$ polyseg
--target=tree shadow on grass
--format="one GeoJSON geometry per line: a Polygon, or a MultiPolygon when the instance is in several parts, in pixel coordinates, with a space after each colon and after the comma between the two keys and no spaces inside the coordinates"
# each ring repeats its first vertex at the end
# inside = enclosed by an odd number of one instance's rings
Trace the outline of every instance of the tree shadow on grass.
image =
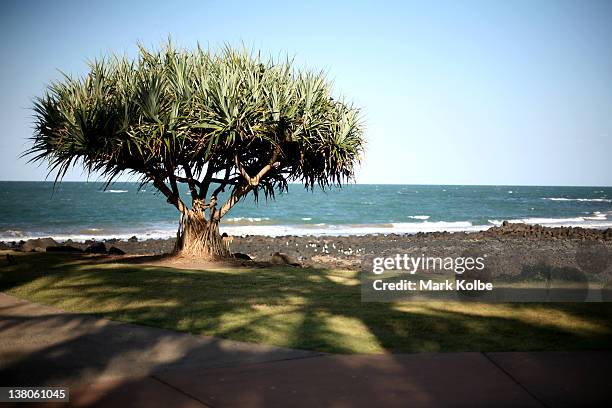
{"type": "Polygon", "coordinates": [[[572,348],[602,348],[612,337],[612,305],[607,303],[593,304],[488,304],[447,302],[362,303],[356,272],[306,268],[276,267],[263,269],[241,267],[203,271],[177,269],[128,263],[105,263],[105,258],[42,254],[27,254],[16,266],[5,266],[0,269],[0,290],[72,311],[88,313],[117,320],[244,341],[334,353],[381,352],[535,350],[572,348]]]}
{"type": "Polygon", "coordinates": [[[161,328],[144,330],[140,326],[103,324],[88,315],[51,312],[33,316],[8,309],[0,309],[0,337],[12,337],[17,343],[2,365],[2,383],[6,385],[34,385],[78,382],[85,378],[107,378],[129,372],[133,381],[139,382],[148,375],[180,369],[191,369],[194,373],[234,365],[317,355],[309,351],[281,350],[266,345],[334,353],[373,353],[388,352],[607,349],[612,339],[612,304],[514,304],[490,305],[475,303],[362,303],[356,272],[306,268],[238,268],[198,271],[120,262],[109,258],[53,254],[18,254],[16,265],[0,265],[0,290],[21,297],[69,311],[161,328]],[[22,335],[38,338],[53,337],[56,341],[30,349],[25,341],[21,350],[18,338],[22,335]],[[190,340],[175,332],[164,329],[216,336],[213,340],[195,337],[190,340]],[[249,342],[254,344],[226,343],[223,338],[249,342]]]}

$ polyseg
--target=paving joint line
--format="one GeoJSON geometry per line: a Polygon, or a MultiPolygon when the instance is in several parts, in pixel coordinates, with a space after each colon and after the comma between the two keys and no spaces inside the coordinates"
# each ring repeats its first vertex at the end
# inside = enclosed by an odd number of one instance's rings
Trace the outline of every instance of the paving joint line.
{"type": "Polygon", "coordinates": [[[531,397],[542,406],[546,408],[550,408],[546,403],[539,398],[524,385],[508,371],[502,367],[502,366],[489,356],[487,352],[480,352],[486,359],[503,373],[531,397]]]}
{"type": "MultiPolygon", "coordinates": [[[[305,356],[287,357],[267,360],[247,362],[242,361],[238,362],[230,362],[210,367],[201,367],[202,374],[213,370],[242,367],[248,367],[271,363],[277,363],[285,361],[289,361],[307,359],[329,356],[333,356],[335,354],[323,353],[305,356]]],[[[186,369],[194,369],[188,365],[182,368],[180,364],[178,365],[165,367],[160,370],[156,371],[158,374],[175,371],[185,368],[186,369]]]]}
{"type": "Polygon", "coordinates": [[[197,397],[171,384],[161,379],[152,373],[149,377],[170,388],[184,395],[185,396],[198,402],[207,408],[214,408],[213,406],[203,401],[197,397]]]}

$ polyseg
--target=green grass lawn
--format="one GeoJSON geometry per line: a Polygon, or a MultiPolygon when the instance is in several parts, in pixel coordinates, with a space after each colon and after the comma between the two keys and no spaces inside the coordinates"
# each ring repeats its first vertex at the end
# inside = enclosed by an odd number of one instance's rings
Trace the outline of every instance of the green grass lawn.
{"type": "Polygon", "coordinates": [[[485,304],[481,303],[441,302],[362,303],[357,271],[287,268],[278,267],[265,269],[231,268],[208,270],[189,270],[109,262],[106,258],[84,258],[73,255],[45,254],[15,254],[17,265],[8,265],[4,259],[0,260],[0,290],[12,295],[74,312],[88,313],[116,320],[243,341],[339,353],[378,353],[383,352],[553,350],[608,349],[612,343],[612,303],[485,304]]]}

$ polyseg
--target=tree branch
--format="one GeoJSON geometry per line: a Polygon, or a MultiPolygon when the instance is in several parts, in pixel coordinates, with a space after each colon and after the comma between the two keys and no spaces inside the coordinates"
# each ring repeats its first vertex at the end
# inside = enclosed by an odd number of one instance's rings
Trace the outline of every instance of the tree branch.
{"type": "Polygon", "coordinates": [[[241,165],[237,155],[235,158],[235,163],[240,173],[248,183],[245,185],[240,185],[235,188],[230,197],[223,205],[219,211],[214,214],[217,218],[219,220],[246,194],[258,186],[261,180],[271,169],[279,166],[281,164],[277,161],[281,152],[280,145],[277,145],[274,150],[272,156],[268,162],[258,173],[255,177],[250,177],[246,171],[241,165]]]}
{"type": "Polygon", "coordinates": [[[238,170],[242,177],[246,180],[248,185],[254,186],[258,185],[262,177],[271,169],[279,166],[281,164],[277,161],[281,151],[280,145],[276,145],[276,146],[270,159],[266,165],[260,170],[256,176],[251,177],[246,170],[242,165],[237,155],[234,158],[235,164],[238,170]]]}
{"type": "Polygon", "coordinates": [[[220,220],[238,201],[246,194],[255,187],[252,185],[240,185],[235,189],[230,197],[223,205],[220,210],[215,213],[217,220],[220,220]]]}
{"type": "MultiPolygon", "coordinates": [[[[227,180],[212,177],[214,178],[209,178],[209,182],[218,184],[222,183],[231,184],[237,184],[238,178],[234,178],[227,180]]],[[[176,180],[181,183],[188,183],[191,181],[201,188],[203,186],[202,182],[199,181],[194,179],[191,180],[185,177],[181,177],[177,176],[176,180]]]]}
{"type": "Polygon", "coordinates": [[[199,187],[200,185],[201,187],[201,182],[195,179],[191,179],[187,177],[183,177],[177,176],[176,177],[177,182],[184,183],[188,183],[192,182],[199,187]]]}
{"type": "Polygon", "coordinates": [[[276,145],[274,152],[267,165],[263,167],[251,182],[252,185],[258,185],[262,177],[272,169],[277,167],[281,164],[277,160],[281,152],[280,145],[276,145]]]}
{"type": "Polygon", "coordinates": [[[246,170],[242,165],[240,162],[238,155],[234,155],[234,163],[240,174],[247,182],[249,184],[251,184],[251,178],[246,170]]]}
{"type": "Polygon", "coordinates": [[[216,198],[220,192],[224,191],[225,186],[227,185],[229,181],[229,177],[231,169],[231,165],[226,168],[226,171],[223,179],[217,179],[215,180],[219,180],[220,184],[213,192],[211,195],[211,200],[214,196],[215,200],[216,198]]]}
{"type": "Polygon", "coordinates": [[[226,179],[212,178],[211,177],[211,182],[217,183],[218,184],[222,184],[222,183],[226,184],[230,184],[237,185],[238,183],[239,178],[235,177],[235,178],[224,180],[226,179]]]}
{"type": "MultiPolygon", "coordinates": [[[[171,188],[172,188],[171,192],[171,196],[168,200],[175,205],[180,212],[184,212],[187,208],[184,204],[180,197],[180,193],[177,184],[176,177],[174,173],[174,167],[170,161],[166,160],[165,164],[167,169],[167,177],[170,182],[171,188]]],[[[169,188],[162,181],[160,184],[167,189],[169,188]]]]}
{"type": "Polygon", "coordinates": [[[158,178],[149,175],[154,185],[160,192],[166,196],[168,202],[172,204],[182,213],[186,208],[183,203],[179,197],[173,194],[173,193],[163,181],[158,178]]]}
{"type": "Polygon", "coordinates": [[[203,180],[202,181],[200,185],[200,192],[199,196],[204,199],[206,198],[212,177],[214,173],[214,167],[212,163],[208,162],[207,166],[207,170],[203,180]]]}
{"type": "Polygon", "coordinates": [[[183,164],[183,168],[185,172],[186,178],[178,177],[177,176],[177,181],[182,182],[184,182],[181,180],[185,180],[187,183],[189,187],[191,194],[192,198],[192,202],[196,200],[198,197],[198,193],[196,189],[196,180],[194,180],[193,175],[189,166],[185,164],[183,164]]]}

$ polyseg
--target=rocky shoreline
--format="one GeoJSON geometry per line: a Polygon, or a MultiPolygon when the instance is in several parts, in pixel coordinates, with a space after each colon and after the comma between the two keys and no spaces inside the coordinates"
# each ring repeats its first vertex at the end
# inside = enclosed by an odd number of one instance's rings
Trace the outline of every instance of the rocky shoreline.
{"type": "MultiPolygon", "coordinates": [[[[548,264],[571,265],[580,246],[597,244],[600,252],[602,247],[607,251],[605,257],[612,253],[612,229],[603,230],[566,227],[555,228],[504,222],[501,226],[478,232],[464,233],[435,232],[410,235],[389,234],[385,235],[339,236],[285,236],[277,237],[255,236],[232,237],[231,250],[246,255],[256,261],[270,261],[274,253],[279,252],[287,255],[304,265],[351,268],[358,268],[363,258],[392,253],[424,253],[438,256],[462,253],[469,250],[495,254],[499,257],[538,260],[546,259],[548,264]]],[[[138,255],[171,253],[175,239],[155,239],[139,240],[134,237],[126,241],[115,239],[98,242],[93,240],[81,243],[69,241],[58,243],[49,238],[17,242],[1,242],[0,248],[24,251],[77,252],[118,255],[127,254],[138,255]]]]}

